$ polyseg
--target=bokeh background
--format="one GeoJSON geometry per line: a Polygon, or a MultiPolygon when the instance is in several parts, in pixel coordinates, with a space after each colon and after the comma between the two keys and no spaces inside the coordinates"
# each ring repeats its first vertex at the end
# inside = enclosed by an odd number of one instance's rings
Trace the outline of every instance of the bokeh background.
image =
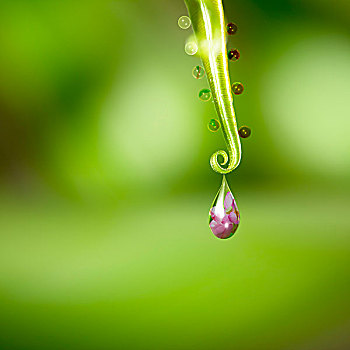
{"type": "Polygon", "coordinates": [[[350,123],[349,119],[350,69],[350,2],[346,0],[264,0],[224,1],[227,19],[238,24],[239,32],[229,39],[228,47],[240,49],[242,59],[230,65],[231,80],[243,82],[246,91],[235,99],[238,123],[252,127],[252,137],[243,141],[243,158],[239,169],[227,177],[241,212],[241,225],[235,236],[227,241],[217,240],[208,229],[208,210],[222,179],[209,166],[210,154],[225,146],[221,133],[212,134],[207,129],[207,122],[216,115],[213,104],[199,101],[197,92],[208,85],[206,81],[192,79],[191,70],[201,61],[184,53],[184,43],[193,30],[182,31],[177,25],[177,18],[187,13],[182,0],[0,0],[0,348],[6,350],[188,349],[287,350],[341,350],[350,348],[349,278],[350,248],[350,123]]]}

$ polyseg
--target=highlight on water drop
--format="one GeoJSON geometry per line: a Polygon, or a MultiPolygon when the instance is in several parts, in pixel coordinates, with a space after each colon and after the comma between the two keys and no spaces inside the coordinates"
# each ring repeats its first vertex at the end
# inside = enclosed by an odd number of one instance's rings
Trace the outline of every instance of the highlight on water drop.
{"type": "Polygon", "coordinates": [[[187,16],[181,16],[178,20],[178,26],[182,29],[188,29],[191,25],[191,19],[187,16]]]}
{"type": "Polygon", "coordinates": [[[203,67],[199,65],[198,65],[194,67],[192,71],[192,76],[196,79],[202,79],[204,77],[205,73],[205,71],[203,67]]]}
{"type": "Polygon", "coordinates": [[[240,52],[236,49],[232,49],[228,51],[227,55],[229,60],[232,61],[237,61],[240,57],[240,52]]]}
{"type": "Polygon", "coordinates": [[[211,99],[212,95],[211,91],[208,89],[202,89],[199,93],[199,97],[201,101],[207,102],[208,101],[211,99]]]}
{"type": "Polygon", "coordinates": [[[240,222],[240,216],[236,202],[231,190],[228,185],[225,176],[223,176],[222,184],[214,200],[209,212],[209,226],[212,232],[217,238],[222,239],[226,239],[232,237],[236,231],[240,222]]]}
{"type": "Polygon", "coordinates": [[[196,54],[198,50],[198,47],[195,41],[190,41],[185,44],[185,51],[188,55],[192,55],[191,56],[196,54]]]}
{"type": "Polygon", "coordinates": [[[212,132],[217,132],[220,128],[221,127],[220,122],[216,119],[211,119],[208,124],[208,129],[212,132]]]}
{"type": "Polygon", "coordinates": [[[229,35],[233,35],[237,32],[238,28],[236,24],[231,22],[232,23],[228,23],[227,26],[227,32],[229,35]]]}
{"type": "Polygon", "coordinates": [[[241,126],[243,127],[240,127],[238,131],[241,138],[246,138],[250,136],[251,134],[251,130],[250,128],[246,126],[241,126]]]}
{"type": "Polygon", "coordinates": [[[232,84],[232,91],[235,95],[239,95],[242,94],[242,93],[244,89],[243,84],[240,82],[236,82],[232,84]]]}

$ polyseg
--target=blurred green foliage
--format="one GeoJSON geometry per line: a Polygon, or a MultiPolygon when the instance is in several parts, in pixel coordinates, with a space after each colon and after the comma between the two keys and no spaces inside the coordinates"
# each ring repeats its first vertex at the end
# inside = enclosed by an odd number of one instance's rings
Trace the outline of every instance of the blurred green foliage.
{"type": "Polygon", "coordinates": [[[350,148],[348,106],[350,71],[350,3],[345,0],[334,2],[323,0],[269,0],[223,1],[227,18],[238,24],[239,30],[227,46],[240,49],[241,59],[229,65],[232,80],[244,82],[245,92],[235,98],[238,124],[252,127],[252,136],[243,141],[243,163],[228,179],[241,211],[242,222],[236,235],[231,240],[219,241],[212,236],[207,225],[207,212],[222,179],[209,168],[209,156],[224,145],[220,132],[213,134],[207,130],[207,122],[216,115],[213,104],[199,102],[198,91],[208,86],[205,80],[195,81],[190,73],[200,59],[184,54],[183,45],[190,32],[177,28],[177,18],[187,12],[182,1],[98,0],[1,0],[0,8],[0,349],[142,349],[337,350],[349,348],[349,239],[350,148]]]}

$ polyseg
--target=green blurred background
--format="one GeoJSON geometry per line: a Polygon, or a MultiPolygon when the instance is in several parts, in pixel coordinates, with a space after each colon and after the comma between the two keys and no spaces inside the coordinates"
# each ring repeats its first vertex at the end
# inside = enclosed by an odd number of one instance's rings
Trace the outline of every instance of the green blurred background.
{"type": "Polygon", "coordinates": [[[348,103],[350,90],[350,2],[346,0],[260,0],[224,1],[227,19],[238,23],[239,33],[229,39],[229,47],[240,49],[242,59],[230,65],[231,80],[244,82],[245,92],[235,100],[238,123],[252,127],[252,137],[243,141],[243,158],[239,169],[227,177],[241,212],[241,226],[232,240],[220,241],[210,233],[207,220],[209,208],[222,179],[210,169],[209,158],[212,153],[225,146],[221,133],[211,134],[206,127],[208,120],[216,115],[213,104],[200,102],[196,95],[208,82],[193,79],[190,72],[200,59],[184,54],[184,43],[191,32],[178,29],[177,18],[187,12],[182,0],[0,0],[0,349],[36,349],[61,350],[134,349],[341,350],[350,348],[349,276],[350,250],[350,127],[348,103]]]}

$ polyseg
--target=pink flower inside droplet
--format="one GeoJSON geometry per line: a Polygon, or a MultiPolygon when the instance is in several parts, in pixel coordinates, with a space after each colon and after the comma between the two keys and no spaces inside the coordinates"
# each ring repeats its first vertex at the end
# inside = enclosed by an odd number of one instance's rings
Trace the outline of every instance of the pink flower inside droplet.
{"type": "Polygon", "coordinates": [[[233,235],[237,228],[239,223],[240,218],[239,214],[238,209],[233,196],[231,192],[227,192],[223,205],[224,207],[224,214],[218,210],[216,206],[212,207],[210,211],[210,215],[212,220],[209,225],[214,235],[220,239],[224,239],[229,237],[233,235]]]}

